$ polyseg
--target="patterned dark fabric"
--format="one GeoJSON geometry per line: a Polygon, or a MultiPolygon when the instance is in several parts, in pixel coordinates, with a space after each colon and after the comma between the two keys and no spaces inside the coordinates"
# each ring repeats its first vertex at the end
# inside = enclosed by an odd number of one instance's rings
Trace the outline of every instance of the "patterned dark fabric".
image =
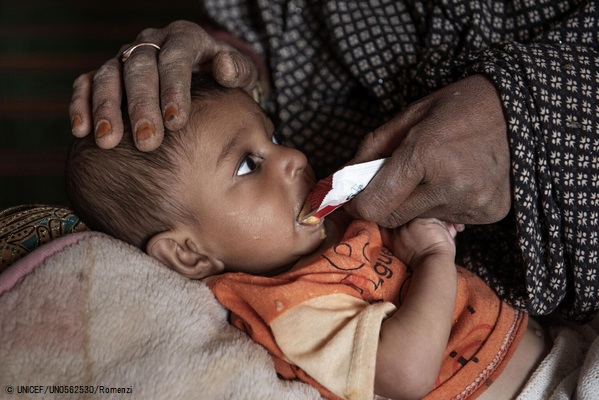
{"type": "Polygon", "coordinates": [[[83,231],[87,229],[77,216],[68,208],[43,205],[24,205],[7,209],[0,212],[0,272],[27,254],[43,244],[69,233],[83,231]]]}
{"type": "Polygon", "coordinates": [[[430,2],[422,0],[309,1],[301,0],[205,0],[205,11],[223,27],[252,43],[270,62],[274,92],[272,108],[282,123],[282,132],[292,144],[303,150],[322,177],[351,158],[362,136],[403,109],[409,103],[445,85],[473,74],[485,74],[496,84],[504,104],[511,145],[514,212],[498,224],[469,227],[459,240],[459,262],[480,274],[502,297],[534,314],[548,314],[559,306],[568,318],[585,321],[599,310],[599,106],[599,12],[596,1],[556,0],[525,0],[516,2],[488,0],[430,2]]]}

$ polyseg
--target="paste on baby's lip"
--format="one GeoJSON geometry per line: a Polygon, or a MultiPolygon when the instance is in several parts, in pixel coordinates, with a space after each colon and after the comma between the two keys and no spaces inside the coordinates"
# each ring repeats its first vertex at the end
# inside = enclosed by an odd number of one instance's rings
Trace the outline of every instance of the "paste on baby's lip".
{"type": "Polygon", "coordinates": [[[321,219],[317,217],[313,216],[305,217],[309,214],[311,210],[310,204],[308,200],[306,200],[298,217],[298,221],[302,224],[309,225],[316,225],[316,224],[320,223],[321,219]]]}
{"type": "Polygon", "coordinates": [[[313,216],[306,218],[300,222],[303,224],[312,225],[314,225],[318,224],[321,220],[320,218],[313,216]]]}

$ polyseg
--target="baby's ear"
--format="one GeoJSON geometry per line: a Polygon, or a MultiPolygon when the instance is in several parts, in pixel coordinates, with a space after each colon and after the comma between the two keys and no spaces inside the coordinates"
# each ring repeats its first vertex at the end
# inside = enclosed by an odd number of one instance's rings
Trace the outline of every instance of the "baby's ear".
{"type": "Polygon", "coordinates": [[[219,260],[202,251],[202,248],[194,236],[183,232],[173,230],[169,230],[155,235],[149,241],[146,247],[146,252],[151,256],[159,260],[165,264],[171,269],[191,279],[201,279],[210,276],[219,274],[224,272],[224,264],[219,260]]]}

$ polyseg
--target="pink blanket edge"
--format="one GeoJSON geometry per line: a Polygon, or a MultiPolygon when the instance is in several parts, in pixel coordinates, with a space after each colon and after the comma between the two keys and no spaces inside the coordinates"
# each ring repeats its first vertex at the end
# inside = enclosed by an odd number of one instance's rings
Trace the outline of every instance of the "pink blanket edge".
{"type": "Polygon", "coordinates": [[[16,262],[0,274],[0,296],[15,287],[22,279],[32,272],[50,256],[90,236],[100,235],[98,232],[88,231],[65,235],[39,247],[16,262]]]}

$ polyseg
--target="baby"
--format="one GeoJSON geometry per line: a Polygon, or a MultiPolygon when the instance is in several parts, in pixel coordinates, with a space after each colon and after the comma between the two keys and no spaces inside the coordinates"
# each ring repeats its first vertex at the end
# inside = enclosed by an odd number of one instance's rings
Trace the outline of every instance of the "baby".
{"type": "Polygon", "coordinates": [[[392,398],[451,398],[455,396],[501,399],[514,397],[543,357],[546,343],[540,327],[524,313],[501,301],[479,278],[454,264],[455,250],[454,237],[464,226],[420,218],[396,230],[386,230],[364,221],[353,221],[341,210],[315,224],[300,224],[307,196],[316,184],[315,176],[302,152],[282,145],[271,120],[253,99],[241,90],[221,87],[205,76],[195,75],[192,81],[192,114],[186,129],[169,133],[160,148],[147,154],[136,150],[129,133],[114,150],[98,149],[92,137],[75,140],[67,164],[67,188],[74,210],[90,228],[102,231],[138,247],[186,277],[204,280],[224,306],[231,310],[231,322],[265,347],[272,355],[278,374],[289,379],[298,378],[315,386],[325,398],[372,399],[374,394],[392,398]]]}

